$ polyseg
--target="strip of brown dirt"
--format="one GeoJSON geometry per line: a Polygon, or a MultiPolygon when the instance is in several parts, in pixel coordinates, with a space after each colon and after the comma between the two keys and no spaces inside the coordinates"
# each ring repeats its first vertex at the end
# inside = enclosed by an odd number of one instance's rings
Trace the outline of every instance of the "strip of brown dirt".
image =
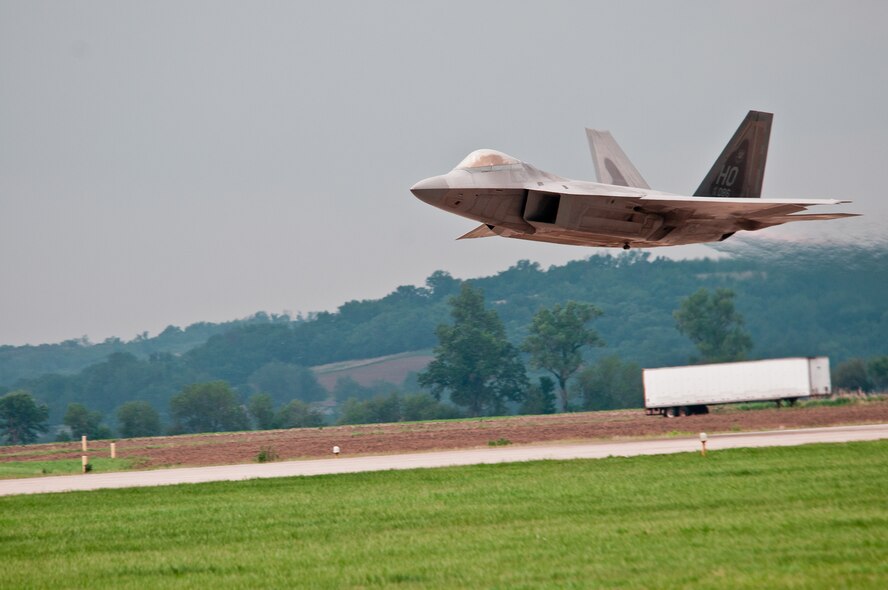
{"type": "MultiPolygon", "coordinates": [[[[465,448],[485,446],[494,441],[506,441],[517,444],[571,440],[588,440],[739,431],[746,431],[888,422],[888,402],[858,402],[852,405],[770,409],[744,411],[736,408],[720,408],[711,414],[670,419],[646,415],[640,410],[628,410],[435,422],[382,424],[131,439],[117,440],[117,457],[137,459],[140,467],[215,465],[254,462],[261,449],[273,449],[280,459],[329,457],[334,444],[346,455],[390,453],[465,448]]],[[[0,462],[33,460],[80,459],[80,442],[0,448],[0,462]]],[[[89,442],[89,455],[108,456],[110,440],[89,442]]]]}

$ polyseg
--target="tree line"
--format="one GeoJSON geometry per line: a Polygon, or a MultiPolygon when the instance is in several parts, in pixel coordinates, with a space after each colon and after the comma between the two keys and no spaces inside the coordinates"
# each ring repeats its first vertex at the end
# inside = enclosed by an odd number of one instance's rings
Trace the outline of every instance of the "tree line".
{"type": "MultiPolygon", "coordinates": [[[[405,394],[393,390],[382,394],[346,378],[339,381],[334,392],[340,424],[425,420],[517,412],[534,413],[640,405],[640,367],[611,355],[584,369],[583,348],[605,346],[603,339],[587,324],[602,315],[594,305],[571,301],[538,311],[521,346],[511,345],[497,311],[486,307],[482,291],[466,282],[449,301],[451,322],[438,325],[434,359],[416,382],[430,391],[405,394]],[[520,352],[527,354],[531,368],[552,375],[538,375],[535,383],[530,380],[520,352]],[[572,404],[571,397],[581,400],[580,406],[572,404]],[[569,382],[579,373],[572,387],[569,382]]],[[[327,397],[310,371],[286,365],[266,365],[253,381],[262,388],[242,404],[238,392],[222,380],[187,385],[169,400],[170,425],[164,430],[171,434],[323,426],[328,420],[315,403],[327,397]],[[296,399],[283,399],[295,390],[302,394],[296,399]]],[[[686,299],[675,313],[677,329],[693,338],[705,360],[742,357],[750,345],[748,337],[742,334],[742,318],[734,312],[731,292],[722,289],[711,294],[703,289],[686,299]]],[[[38,433],[46,431],[47,405],[38,403],[27,390],[17,390],[0,398],[0,425],[8,442],[18,444],[36,441],[38,433]]],[[[118,428],[121,437],[155,436],[164,431],[158,411],[145,400],[129,400],[116,409],[118,428]]],[[[74,401],[67,406],[57,440],[86,435],[93,440],[113,437],[100,412],[74,401]]]]}
{"type": "MultiPolygon", "coordinates": [[[[888,250],[834,246],[789,246],[760,240],[761,247],[727,242],[719,247],[730,248],[730,258],[672,261],[634,251],[616,256],[598,255],[546,269],[525,260],[498,274],[473,280],[495,306],[511,341],[523,340],[534,314],[540,309],[568,301],[594,301],[603,314],[595,324],[610,351],[647,367],[682,363],[694,348],[672,329],[672,313],[680,299],[701,288],[728,288],[736,293],[738,312],[744,314],[758,357],[825,355],[838,362],[851,358],[885,354],[883,334],[888,328],[888,306],[883,295],[888,284],[888,250]]],[[[113,337],[96,345],[83,338],[52,345],[26,346],[0,346],[0,385],[10,390],[48,376],[73,376],[118,352],[142,361],[176,359],[175,372],[189,371],[188,381],[223,379],[240,389],[254,372],[273,360],[302,367],[430,348],[435,345],[435,328],[448,317],[447,300],[459,291],[461,282],[443,271],[435,271],[422,286],[401,286],[379,300],[348,301],[335,311],[290,318],[261,312],[249,319],[223,324],[198,323],[183,329],[170,326],[153,339],[144,334],[127,343],[113,337]]],[[[50,400],[67,385],[60,382],[46,387],[50,400]]],[[[177,381],[167,388],[167,397],[182,386],[177,381]]],[[[138,392],[139,384],[126,390],[129,397],[138,392]]],[[[65,409],[51,404],[54,415],[65,409]]]]}
{"type": "MultiPolygon", "coordinates": [[[[708,313],[716,313],[728,300],[745,322],[740,332],[721,334],[729,357],[733,348],[752,358],[828,355],[836,368],[850,359],[872,359],[885,352],[883,335],[888,327],[888,305],[883,295],[888,275],[888,256],[885,251],[809,247],[733,253],[731,259],[670,261],[635,252],[614,256],[597,256],[544,270],[526,260],[496,275],[471,281],[486,297],[498,317],[507,340],[520,350],[532,371],[522,400],[504,399],[510,409],[564,407],[566,395],[572,395],[575,408],[601,409],[629,404],[640,380],[636,367],[684,364],[690,359],[721,360],[702,347],[693,322],[688,322],[684,334],[675,329],[680,304],[702,289],[713,295],[708,313]],[[539,312],[565,308],[572,302],[595,301],[592,314],[599,345],[591,341],[578,350],[584,366],[567,380],[565,372],[544,371],[531,354],[529,338],[539,312]],[[609,383],[616,395],[602,391],[603,383],[609,383]],[[539,380],[546,372],[553,383],[539,380]],[[717,297],[721,290],[732,295],[717,297]]],[[[70,404],[77,403],[114,421],[119,406],[138,399],[155,407],[165,428],[173,424],[170,399],[192,384],[225,380],[244,400],[257,393],[270,394],[275,411],[295,398],[311,405],[327,395],[314,378],[309,366],[429,348],[439,344],[439,328],[451,315],[450,299],[459,294],[464,283],[439,270],[431,275],[422,287],[403,286],[378,301],[349,301],[333,313],[314,314],[296,319],[263,314],[215,332],[204,326],[205,341],[196,345],[198,331],[190,334],[191,344],[169,352],[145,334],[137,340],[152,352],[117,351],[75,373],[50,373],[0,384],[0,394],[25,389],[48,406],[50,423],[61,424],[70,404]]],[[[0,347],[0,365],[7,375],[15,373],[13,358],[25,358],[36,347],[51,357],[54,344],[35,347],[0,347]]],[[[341,405],[347,398],[348,382],[337,387],[336,399],[341,405]]],[[[69,353],[98,346],[82,342],[74,346],[61,346],[69,353]]],[[[170,326],[161,340],[170,342],[182,331],[170,326]]],[[[402,397],[421,388],[417,382],[397,392],[402,397]]],[[[364,404],[373,396],[359,389],[355,396],[364,404]]],[[[857,367],[858,380],[866,389],[869,378],[857,367]]],[[[440,399],[469,413],[469,407],[455,406],[444,391],[440,399]]],[[[372,395],[391,395],[386,388],[372,388],[372,395]]],[[[578,351],[563,356],[565,363],[578,351]]]]}
{"type": "Polygon", "coordinates": [[[183,328],[171,324],[154,337],[143,331],[128,342],[116,337],[109,337],[100,342],[93,342],[86,336],[66,340],[61,343],[17,346],[0,345],[0,384],[11,385],[23,379],[32,379],[45,374],[73,374],[88,366],[101,362],[113,353],[127,353],[143,359],[159,353],[180,354],[204,344],[210,337],[241,326],[272,323],[297,323],[304,318],[292,318],[285,314],[271,314],[259,312],[245,319],[219,323],[197,322],[183,328]]]}

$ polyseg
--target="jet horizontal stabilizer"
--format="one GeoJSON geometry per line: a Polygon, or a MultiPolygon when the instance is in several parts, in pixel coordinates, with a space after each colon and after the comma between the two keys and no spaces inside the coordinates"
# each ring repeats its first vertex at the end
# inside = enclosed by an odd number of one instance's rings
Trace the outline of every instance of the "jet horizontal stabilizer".
{"type": "Polygon", "coordinates": [[[488,224],[482,224],[482,225],[457,238],[457,240],[466,239],[480,238],[487,237],[493,237],[497,235],[488,224]]]}

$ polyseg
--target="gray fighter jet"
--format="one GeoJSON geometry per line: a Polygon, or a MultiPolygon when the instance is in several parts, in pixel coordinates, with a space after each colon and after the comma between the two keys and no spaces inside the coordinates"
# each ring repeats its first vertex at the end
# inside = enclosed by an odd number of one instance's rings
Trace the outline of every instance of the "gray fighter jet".
{"type": "Polygon", "coordinates": [[[485,149],[472,152],[449,173],[424,179],[409,189],[421,201],[483,224],[458,239],[496,236],[583,246],[641,248],[722,241],[741,230],[753,231],[793,221],[825,220],[856,216],[848,213],[797,214],[813,205],[834,205],[851,201],[827,199],[760,199],[773,114],[750,111],[692,197],[651,190],[608,131],[586,130],[599,182],[577,181],[559,177],[498,151],[485,149]]]}

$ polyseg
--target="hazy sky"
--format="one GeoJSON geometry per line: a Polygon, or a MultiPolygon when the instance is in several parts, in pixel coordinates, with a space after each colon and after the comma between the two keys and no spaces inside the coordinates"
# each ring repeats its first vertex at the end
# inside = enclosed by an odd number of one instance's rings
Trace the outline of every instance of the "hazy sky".
{"type": "MultiPolygon", "coordinates": [[[[881,240],[885,234],[888,139],[888,2],[415,2],[54,2],[0,1],[0,344],[49,342],[87,335],[94,341],[201,321],[229,320],[257,312],[332,310],[348,299],[380,297],[400,284],[420,284],[437,268],[463,278],[497,272],[526,257],[547,265],[587,256],[595,250],[501,239],[453,241],[475,224],[422,204],[407,189],[423,177],[445,172],[476,147],[496,148],[557,174],[589,180],[594,176],[583,127],[609,128],[653,188],[681,193],[694,190],[749,108],[775,112],[764,197],[842,197],[856,201],[836,210],[862,212],[865,218],[804,224],[746,235],[777,238],[881,240]]],[[[674,249],[671,255],[688,256],[706,249],[674,249]]]]}

